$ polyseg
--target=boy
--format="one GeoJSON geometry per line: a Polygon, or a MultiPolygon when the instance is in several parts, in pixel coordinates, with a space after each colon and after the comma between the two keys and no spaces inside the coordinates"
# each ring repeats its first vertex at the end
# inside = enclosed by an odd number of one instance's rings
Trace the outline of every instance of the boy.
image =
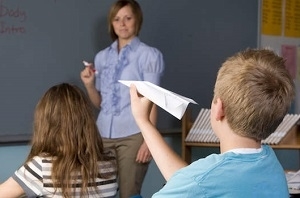
{"type": "Polygon", "coordinates": [[[153,197],[173,198],[192,197],[232,197],[289,197],[288,189],[284,171],[270,146],[261,144],[261,140],[273,133],[286,114],[295,95],[293,81],[285,67],[283,58],[277,55],[273,51],[265,49],[260,50],[252,49],[247,49],[227,59],[223,64],[218,73],[214,90],[214,95],[211,105],[211,127],[220,140],[220,148],[221,154],[213,154],[187,165],[166,143],[158,131],[151,123],[149,119],[149,114],[152,104],[149,100],[139,95],[134,84],[130,89],[133,114],[155,161],[167,182],[161,190],[153,195],[153,197]]]}

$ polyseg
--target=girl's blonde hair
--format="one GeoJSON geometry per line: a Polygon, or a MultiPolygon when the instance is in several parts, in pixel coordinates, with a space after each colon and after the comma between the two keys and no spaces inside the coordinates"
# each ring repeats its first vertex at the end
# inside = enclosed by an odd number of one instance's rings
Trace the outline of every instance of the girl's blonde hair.
{"type": "MultiPolygon", "coordinates": [[[[105,155],[104,152],[102,140],[99,133],[94,116],[92,106],[82,90],[76,86],[64,83],[52,87],[45,93],[38,103],[35,110],[33,130],[32,147],[26,162],[30,161],[35,156],[53,157],[51,176],[55,188],[61,188],[64,197],[71,197],[72,193],[72,186],[73,182],[71,176],[77,173],[82,177],[82,188],[81,195],[83,196],[87,191],[88,183],[91,182],[96,186],[95,179],[98,177],[106,178],[112,176],[99,172],[98,161],[110,161],[111,157],[105,155]]],[[[116,166],[112,162],[111,166],[116,166]]]]}

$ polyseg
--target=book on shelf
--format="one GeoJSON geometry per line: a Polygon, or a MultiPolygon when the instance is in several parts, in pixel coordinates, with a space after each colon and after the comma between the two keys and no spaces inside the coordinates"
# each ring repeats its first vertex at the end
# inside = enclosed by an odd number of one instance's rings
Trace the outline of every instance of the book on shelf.
{"type": "MultiPolygon", "coordinates": [[[[214,133],[211,127],[210,120],[210,109],[203,109],[205,108],[201,109],[192,126],[185,140],[187,142],[193,142],[214,143],[219,143],[219,139],[218,138],[214,133]]],[[[263,144],[278,144],[286,135],[294,125],[296,125],[300,118],[300,114],[287,114],[284,118],[283,120],[277,128],[270,136],[263,140],[262,141],[263,144]]]]}

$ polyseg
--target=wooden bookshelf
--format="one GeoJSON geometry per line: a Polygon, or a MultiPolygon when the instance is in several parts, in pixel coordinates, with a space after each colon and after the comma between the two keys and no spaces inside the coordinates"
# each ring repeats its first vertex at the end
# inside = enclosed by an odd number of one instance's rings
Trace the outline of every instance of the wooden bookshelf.
{"type": "MultiPolygon", "coordinates": [[[[194,142],[190,142],[186,141],[186,138],[193,124],[192,113],[191,109],[188,108],[185,113],[182,119],[182,158],[188,163],[192,162],[191,161],[191,148],[194,147],[219,147],[219,143],[212,143],[194,142]]],[[[270,144],[271,147],[275,149],[299,149],[300,151],[300,126],[298,125],[294,125],[291,129],[283,138],[278,144],[270,144]]]]}

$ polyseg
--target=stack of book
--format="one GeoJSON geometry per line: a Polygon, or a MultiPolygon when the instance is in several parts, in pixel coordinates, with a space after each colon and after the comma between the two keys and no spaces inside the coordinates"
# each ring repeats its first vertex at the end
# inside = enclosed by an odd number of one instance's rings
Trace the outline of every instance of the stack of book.
{"type": "MultiPolygon", "coordinates": [[[[187,142],[193,142],[214,143],[219,143],[219,139],[218,138],[214,133],[211,127],[210,120],[210,109],[201,109],[187,136],[185,140],[187,142]]],[[[284,118],[283,120],[277,128],[274,133],[273,133],[268,137],[262,141],[262,143],[267,144],[278,144],[282,139],[298,121],[300,118],[300,114],[287,114],[284,118]]]]}

